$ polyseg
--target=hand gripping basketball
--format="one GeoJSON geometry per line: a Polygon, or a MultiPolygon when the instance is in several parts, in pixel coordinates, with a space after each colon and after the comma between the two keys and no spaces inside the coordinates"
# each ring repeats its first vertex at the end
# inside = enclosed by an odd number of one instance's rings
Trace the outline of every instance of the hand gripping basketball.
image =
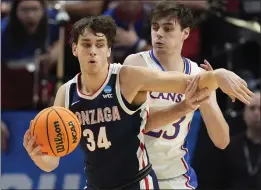
{"type": "Polygon", "coordinates": [[[78,145],[80,141],[81,137],[81,125],[78,119],[73,112],[65,108],[61,107],[53,106],[54,107],[49,107],[45,109],[38,113],[31,123],[30,128],[30,135],[27,134],[24,143],[25,148],[31,156],[37,155],[41,155],[41,152],[46,154],[50,156],[54,156],[61,157],[70,154],[78,145]],[[27,141],[27,139],[31,139],[27,141]]]}
{"type": "MultiPolygon", "coordinates": [[[[42,153],[41,149],[42,145],[36,145],[35,142],[37,137],[36,136],[32,136],[29,129],[28,129],[25,134],[24,136],[23,145],[26,150],[31,158],[33,159],[36,156],[41,156],[45,154],[43,153],[42,153]]],[[[32,120],[30,123],[30,127],[32,124],[32,120]]]]}

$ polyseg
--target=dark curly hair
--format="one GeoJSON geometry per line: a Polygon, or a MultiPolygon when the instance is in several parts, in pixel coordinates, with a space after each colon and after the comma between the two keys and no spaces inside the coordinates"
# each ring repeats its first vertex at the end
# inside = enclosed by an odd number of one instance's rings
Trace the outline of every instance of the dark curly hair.
{"type": "Polygon", "coordinates": [[[150,19],[151,23],[160,19],[167,17],[176,17],[178,20],[182,30],[187,27],[192,28],[194,23],[193,22],[193,16],[191,10],[187,8],[182,4],[174,1],[166,0],[162,0],[164,1],[159,1],[152,10],[150,14],[150,19]]]}
{"type": "Polygon", "coordinates": [[[73,26],[71,33],[71,37],[70,42],[72,43],[70,44],[75,43],[77,44],[79,37],[79,35],[82,35],[86,29],[90,29],[95,33],[103,33],[106,37],[108,43],[108,47],[111,47],[113,44],[115,39],[116,33],[116,25],[114,20],[109,16],[92,16],[84,18],[83,18],[76,22],[73,26]]]}

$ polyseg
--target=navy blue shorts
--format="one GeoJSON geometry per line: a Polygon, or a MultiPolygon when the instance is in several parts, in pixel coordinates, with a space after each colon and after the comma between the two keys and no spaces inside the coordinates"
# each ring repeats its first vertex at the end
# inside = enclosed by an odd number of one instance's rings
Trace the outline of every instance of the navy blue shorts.
{"type": "MultiPolygon", "coordinates": [[[[109,189],[112,190],[153,190],[159,190],[159,187],[157,178],[155,173],[152,169],[151,172],[144,178],[140,181],[135,183],[130,183],[130,185],[123,187],[116,188],[114,189],[109,189]]],[[[93,187],[93,185],[87,183],[87,186],[83,189],[86,190],[101,190],[101,189],[93,187]]],[[[104,190],[103,188],[102,190],[104,190]]]]}

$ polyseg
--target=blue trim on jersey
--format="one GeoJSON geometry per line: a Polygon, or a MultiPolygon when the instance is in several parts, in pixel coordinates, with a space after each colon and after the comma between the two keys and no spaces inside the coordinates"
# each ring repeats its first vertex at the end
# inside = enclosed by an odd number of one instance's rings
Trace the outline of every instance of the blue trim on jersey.
{"type": "MultiPolygon", "coordinates": [[[[149,53],[154,62],[160,67],[162,71],[166,71],[165,70],[164,68],[155,56],[153,50],[153,49],[149,51],[149,53]]],[[[181,58],[184,60],[185,64],[185,74],[190,74],[191,70],[190,66],[191,67],[188,59],[184,57],[181,58]]]]}
{"type": "MultiPolygon", "coordinates": [[[[188,168],[188,169],[185,175],[189,177],[189,181],[187,182],[189,186],[194,187],[192,188],[196,189],[198,185],[197,178],[196,174],[193,168],[191,167],[190,162],[190,156],[189,152],[187,152],[184,157],[183,157],[186,164],[188,168]]],[[[183,148],[188,150],[188,141],[186,140],[183,146],[183,148]]]]}
{"type": "Polygon", "coordinates": [[[161,69],[162,71],[166,71],[165,70],[163,67],[154,55],[153,50],[154,49],[150,50],[150,52],[149,52],[151,56],[151,57],[155,62],[161,69]]]}
{"type": "Polygon", "coordinates": [[[189,60],[187,58],[183,58],[183,59],[185,62],[185,74],[190,74],[191,70],[189,60]]]}

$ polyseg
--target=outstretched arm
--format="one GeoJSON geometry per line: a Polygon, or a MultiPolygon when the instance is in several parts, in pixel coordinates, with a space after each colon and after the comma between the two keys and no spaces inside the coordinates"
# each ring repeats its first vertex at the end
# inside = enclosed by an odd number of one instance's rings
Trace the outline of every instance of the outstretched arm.
{"type": "MultiPolygon", "coordinates": [[[[134,92],[143,91],[165,92],[184,93],[186,88],[187,81],[193,79],[197,75],[187,75],[177,72],[163,72],[157,71],[142,67],[127,66],[123,66],[121,70],[121,81],[128,81],[129,84],[134,92]]],[[[246,82],[234,73],[230,71],[223,69],[217,69],[217,70],[200,73],[199,88],[207,88],[211,91],[216,90],[219,86],[223,92],[238,99],[244,103],[249,104],[249,103],[253,94],[247,87],[246,82]]],[[[136,55],[131,55],[126,58],[125,62],[129,62],[144,61],[140,55],[134,54],[136,55]]]]}

